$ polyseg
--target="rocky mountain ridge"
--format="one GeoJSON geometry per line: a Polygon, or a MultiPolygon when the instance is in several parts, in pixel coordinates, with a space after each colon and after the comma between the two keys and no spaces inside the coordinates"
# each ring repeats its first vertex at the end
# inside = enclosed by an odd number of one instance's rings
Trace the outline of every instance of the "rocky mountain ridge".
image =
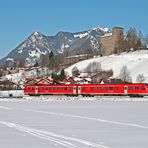
{"type": "Polygon", "coordinates": [[[10,67],[16,65],[21,66],[21,63],[25,63],[27,66],[35,64],[35,62],[41,63],[41,56],[49,53],[52,51],[54,55],[67,53],[65,54],[68,55],[75,55],[84,54],[88,52],[92,52],[96,54],[99,54],[100,50],[100,37],[110,32],[108,28],[95,28],[90,30],[79,32],[74,33],[66,32],[59,32],[54,36],[47,36],[39,32],[34,32],[24,41],[14,49],[5,57],[0,60],[0,66],[10,67]]]}

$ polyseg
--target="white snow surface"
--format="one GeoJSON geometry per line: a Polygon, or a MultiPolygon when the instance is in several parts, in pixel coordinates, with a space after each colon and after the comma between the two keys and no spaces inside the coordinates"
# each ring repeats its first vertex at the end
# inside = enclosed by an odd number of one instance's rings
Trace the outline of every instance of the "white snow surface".
{"type": "Polygon", "coordinates": [[[65,48],[69,48],[70,47],[67,43],[65,46],[65,48]]]}
{"type": "Polygon", "coordinates": [[[64,50],[65,45],[63,44],[62,43],[61,49],[58,50],[59,53],[62,54],[64,50]]]}
{"type": "Polygon", "coordinates": [[[5,78],[15,83],[19,83],[17,82],[21,80],[19,79],[22,79],[22,75],[23,73],[21,71],[20,73],[10,74],[6,75],[5,78]]]}
{"type": "Polygon", "coordinates": [[[74,37],[77,37],[82,38],[88,35],[90,33],[88,32],[84,32],[86,33],[82,33],[74,35],[74,37]]]}
{"type": "Polygon", "coordinates": [[[5,148],[72,148],[146,148],[148,144],[148,121],[147,114],[148,110],[147,106],[147,102],[116,102],[82,101],[53,101],[49,102],[34,101],[27,100],[25,101],[1,101],[0,110],[0,147],[5,148]]]}
{"type": "Polygon", "coordinates": [[[87,66],[89,64],[92,62],[100,62],[102,70],[108,70],[112,69],[114,74],[114,77],[118,77],[121,69],[124,65],[126,65],[129,71],[132,78],[132,82],[136,82],[137,75],[139,74],[143,74],[146,79],[145,78],[145,82],[148,82],[148,50],[140,50],[142,51],[128,52],[130,53],[125,52],[120,54],[121,55],[116,55],[116,54],[108,56],[100,57],[95,57],[91,59],[85,60],[77,63],[71,66],[66,69],[66,71],[71,77],[72,73],[71,72],[72,68],[76,66],[80,71],[84,71],[84,70],[87,66]]]}
{"type": "Polygon", "coordinates": [[[44,55],[48,53],[46,51],[44,52],[40,50],[40,49],[36,47],[36,50],[30,50],[29,52],[29,56],[32,57],[38,57],[38,58],[43,54],[44,55]]]}
{"type": "Polygon", "coordinates": [[[108,33],[107,33],[103,36],[102,37],[112,36],[112,32],[108,33]]]}
{"type": "Polygon", "coordinates": [[[7,58],[6,61],[14,61],[14,59],[12,58],[7,58]]]}
{"type": "Polygon", "coordinates": [[[109,32],[109,28],[96,27],[91,30],[101,30],[105,32],[109,32]]]}
{"type": "Polygon", "coordinates": [[[107,32],[109,31],[109,28],[100,28],[102,31],[107,32]]]}

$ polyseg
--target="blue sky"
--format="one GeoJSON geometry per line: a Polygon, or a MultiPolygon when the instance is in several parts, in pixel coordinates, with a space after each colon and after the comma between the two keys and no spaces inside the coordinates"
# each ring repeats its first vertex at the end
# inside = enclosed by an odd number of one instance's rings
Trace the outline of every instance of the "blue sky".
{"type": "Polygon", "coordinates": [[[148,0],[0,0],[0,58],[5,56],[13,49],[17,46],[29,36],[32,32],[37,31],[41,32],[46,35],[55,35],[59,31],[66,31],[75,32],[90,29],[96,27],[106,27],[111,28],[115,26],[120,26],[125,28],[125,32],[130,26],[134,27],[139,30],[140,29],[144,34],[148,33],[147,26],[148,28],[148,22],[147,18],[148,10],[148,0]]]}

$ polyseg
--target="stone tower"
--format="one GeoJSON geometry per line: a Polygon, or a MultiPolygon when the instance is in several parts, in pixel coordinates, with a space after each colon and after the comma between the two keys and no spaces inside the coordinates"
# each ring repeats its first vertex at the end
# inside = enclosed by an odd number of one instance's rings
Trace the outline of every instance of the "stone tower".
{"type": "Polygon", "coordinates": [[[124,32],[124,29],[120,27],[115,27],[113,28],[111,33],[108,33],[101,37],[101,55],[104,56],[110,55],[114,53],[115,53],[115,44],[117,40],[120,35],[120,34],[124,32]]]}

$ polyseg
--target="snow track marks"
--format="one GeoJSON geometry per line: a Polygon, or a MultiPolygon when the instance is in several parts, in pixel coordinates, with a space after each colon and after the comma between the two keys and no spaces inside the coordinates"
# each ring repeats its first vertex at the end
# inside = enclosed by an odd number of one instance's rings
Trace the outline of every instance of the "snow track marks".
{"type": "Polygon", "coordinates": [[[42,113],[51,115],[58,116],[73,118],[77,118],[82,119],[95,121],[100,122],[111,124],[117,125],[126,126],[134,127],[144,129],[148,129],[148,126],[144,126],[139,124],[132,123],[128,123],[115,121],[102,119],[100,118],[96,118],[84,116],[75,115],[71,114],[58,113],[54,112],[50,112],[37,110],[25,109],[25,111],[29,111],[38,113],[42,113]]]}
{"type": "Polygon", "coordinates": [[[24,132],[36,137],[38,137],[38,138],[50,141],[63,146],[65,147],[72,148],[80,148],[84,147],[87,148],[85,147],[92,148],[110,148],[107,146],[103,146],[105,145],[98,144],[84,140],[70,137],[62,135],[59,135],[51,132],[40,130],[35,129],[26,127],[25,126],[21,126],[21,125],[9,122],[1,121],[0,120],[0,124],[2,124],[8,127],[24,132]]]}

